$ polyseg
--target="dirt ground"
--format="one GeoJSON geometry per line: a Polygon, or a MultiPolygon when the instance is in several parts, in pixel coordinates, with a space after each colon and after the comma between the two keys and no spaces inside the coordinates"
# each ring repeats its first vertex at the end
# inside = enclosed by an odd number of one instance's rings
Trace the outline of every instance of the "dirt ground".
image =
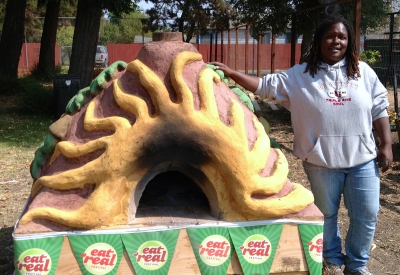
{"type": "MultiPolygon", "coordinates": [[[[29,170],[29,165],[37,148],[12,148],[8,152],[0,149],[0,233],[0,275],[13,275],[13,246],[12,235],[13,227],[20,214],[29,194],[32,182],[29,170]]],[[[381,190],[381,206],[379,216],[379,221],[374,242],[377,247],[371,251],[371,259],[368,265],[370,271],[376,275],[393,274],[400,275],[400,157],[400,145],[397,133],[393,133],[393,146],[394,160],[393,167],[382,175],[381,190]]],[[[283,152],[288,160],[290,169],[289,177],[291,181],[300,183],[309,188],[309,184],[303,170],[301,162],[292,155],[292,142],[293,136],[289,112],[280,107],[278,111],[271,109],[266,103],[262,103],[263,114],[270,124],[271,128],[270,136],[276,139],[281,146],[283,152]]],[[[346,210],[343,205],[340,211],[340,222],[342,233],[346,232],[348,221],[346,210]]]]}

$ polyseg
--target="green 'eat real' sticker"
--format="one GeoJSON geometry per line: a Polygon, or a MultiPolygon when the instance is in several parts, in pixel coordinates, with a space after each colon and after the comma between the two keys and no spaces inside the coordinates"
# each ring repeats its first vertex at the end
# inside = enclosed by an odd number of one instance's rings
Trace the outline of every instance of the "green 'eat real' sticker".
{"type": "Polygon", "coordinates": [[[164,231],[146,232],[126,234],[121,235],[123,242],[136,273],[139,275],[145,274],[160,275],[168,274],[168,273],[174,253],[179,234],[179,230],[166,230],[164,231]]]}
{"type": "Polygon", "coordinates": [[[43,238],[24,240],[14,240],[14,265],[16,274],[26,275],[24,274],[47,275],[51,275],[55,274],[59,259],[61,248],[63,243],[64,237],[58,237],[43,238]]]}

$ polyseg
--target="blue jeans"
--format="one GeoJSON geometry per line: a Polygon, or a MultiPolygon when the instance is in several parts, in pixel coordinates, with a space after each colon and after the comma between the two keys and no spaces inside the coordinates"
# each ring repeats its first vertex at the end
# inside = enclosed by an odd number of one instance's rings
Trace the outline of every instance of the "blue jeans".
{"type": "Polygon", "coordinates": [[[364,269],[369,259],[369,254],[373,239],[378,218],[380,185],[380,180],[378,167],[375,159],[368,162],[354,167],[341,169],[331,169],[303,162],[303,166],[310,182],[316,205],[324,215],[324,231],[323,236],[324,240],[323,251],[323,256],[326,261],[340,266],[344,264],[349,270],[358,271],[364,269]],[[342,252],[341,239],[338,221],[338,211],[340,204],[342,193],[344,198],[344,203],[347,209],[350,223],[345,242],[345,256],[342,252]]]}

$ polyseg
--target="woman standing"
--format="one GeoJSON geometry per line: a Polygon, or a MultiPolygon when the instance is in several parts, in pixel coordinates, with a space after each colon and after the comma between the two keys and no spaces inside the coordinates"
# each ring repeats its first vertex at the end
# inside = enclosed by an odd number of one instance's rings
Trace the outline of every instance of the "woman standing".
{"type": "Polygon", "coordinates": [[[387,110],[388,105],[387,92],[372,69],[365,63],[358,59],[354,32],[351,24],[342,17],[333,17],[325,20],[315,31],[313,41],[301,64],[296,65],[285,72],[267,75],[261,78],[241,73],[217,62],[211,62],[228,77],[246,89],[254,92],[264,98],[276,101],[290,111],[294,135],[293,154],[303,160],[303,166],[308,177],[316,204],[324,215],[324,265],[334,269],[336,274],[372,274],[366,267],[376,227],[379,202],[380,182],[378,164],[382,166],[382,173],[392,165],[392,142],[387,110]],[[342,253],[341,238],[338,223],[338,212],[342,195],[347,209],[350,221],[349,229],[345,239],[345,253],[342,253]],[[376,145],[372,131],[373,127],[380,138],[380,147],[376,149],[376,145]]]}

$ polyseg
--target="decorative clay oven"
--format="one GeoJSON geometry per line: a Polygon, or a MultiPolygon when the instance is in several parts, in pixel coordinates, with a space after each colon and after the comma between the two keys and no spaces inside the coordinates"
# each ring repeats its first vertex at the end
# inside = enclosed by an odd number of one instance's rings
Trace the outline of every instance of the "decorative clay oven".
{"type": "Polygon", "coordinates": [[[187,176],[200,188],[207,198],[209,213],[203,213],[202,219],[216,222],[240,222],[276,219],[298,219],[321,220],[322,215],[313,203],[313,194],[301,185],[291,182],[287,177],[289,170],[287,160],[280,149],[271,148],[269,137],[255,115],[204,61],[193,45],[182,42],[180,32],[155,35],[155,41],[144,46],[135,60],[128,64],[116,62],[101,73],[89,87],[80,91],[69,103],[65,114],[49,128],[50,133],[36,153],[31,169],[34,180],[31,196],[13,234],[19,235],[58,231],[104,229],[134,226],[144,222],[136,213],[143,193],[148,183],[157,175],[169,171],[178,171],[187,176]]]}

